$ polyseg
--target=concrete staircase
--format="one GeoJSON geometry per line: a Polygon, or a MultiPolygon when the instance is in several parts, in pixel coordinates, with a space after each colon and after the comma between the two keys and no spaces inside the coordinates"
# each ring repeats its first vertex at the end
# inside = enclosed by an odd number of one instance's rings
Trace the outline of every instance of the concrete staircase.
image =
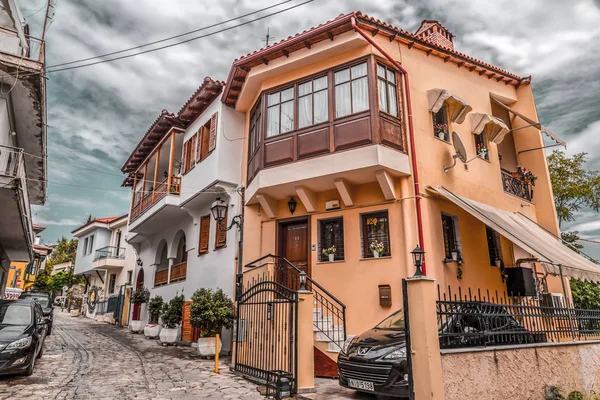
{"type": "Polygon", "coordinates": [[[339,353],[344,343],[344,325],[335,325],[334,317],[325,315],[323,315],[323,310],[319,307],[315,307],[313,310],[313,330],[315,333],[315,347],[328,354],[332,359],[337,360],[337,353],[339,353]]]}

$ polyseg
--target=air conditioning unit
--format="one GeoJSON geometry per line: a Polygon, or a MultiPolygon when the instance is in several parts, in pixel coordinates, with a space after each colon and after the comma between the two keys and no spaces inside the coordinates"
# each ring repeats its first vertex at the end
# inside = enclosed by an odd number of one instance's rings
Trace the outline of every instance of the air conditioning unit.
{"type": "Polygon", "coordinates": [[[325,203],[325,209],[327,210],[331,210],[340,209],[340,201],[338,200],[333,200],[325,203]]]}

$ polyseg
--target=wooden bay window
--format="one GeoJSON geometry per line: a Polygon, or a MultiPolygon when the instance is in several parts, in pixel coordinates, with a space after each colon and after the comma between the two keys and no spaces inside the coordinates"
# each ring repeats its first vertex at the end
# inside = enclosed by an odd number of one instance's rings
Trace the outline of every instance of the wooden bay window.
{"type": "Polygon", "coordinates": [[[334,73],[335,96],[335,117],[337,118],[367,110],[369,109],[369,92],[367,72],[367,61],[347,68],[339,70],[334,73]]]}
{"type": "Polygon", "coordinates": [[[395,117],[398,117],[398,97],[396,79],[396,72],[392,69],[382,64],[378,63],[377,66],[377,77],[379,101],[379,109],[395,117]]]}

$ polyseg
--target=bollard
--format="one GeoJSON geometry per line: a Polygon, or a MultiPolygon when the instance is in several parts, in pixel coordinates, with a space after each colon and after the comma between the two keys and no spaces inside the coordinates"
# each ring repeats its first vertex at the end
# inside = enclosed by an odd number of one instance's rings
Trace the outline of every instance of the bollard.
{"type": "Polygon", "coordinates": [[[215,363],[214,372],[218,374],[219,372],[219,353],[220,349],[219,348],[220,338],[220,334],[218,334],[216,335],[215,344],[215,363]]]}

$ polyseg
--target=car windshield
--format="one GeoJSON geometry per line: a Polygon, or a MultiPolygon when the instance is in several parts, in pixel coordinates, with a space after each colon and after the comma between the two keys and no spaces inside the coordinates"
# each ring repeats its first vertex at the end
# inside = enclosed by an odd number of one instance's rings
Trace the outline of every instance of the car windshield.
{"type": "Polygon", "coordinates": [[[379,329],[396,330],[405,330],[404,311],[400,310],[395,313],[391,315],[378,324],[375,328],[379,329]]]}
{"type": "Polygon", "coordinates": [[[38,295],[30,295],[28,296],[22,296],[22,298],[32,298],[36,299],[42,308],[47,308],[48,306],[49,301],[47,296],[42,295],[36,296],[38,295]]]}
{"type": "Polygon", "coordinates": [[[31,309],[29,305],[10,303],[4,303],[0,305],[0,325],[29,325],[32,320],[31,313],[31,309]]]}

